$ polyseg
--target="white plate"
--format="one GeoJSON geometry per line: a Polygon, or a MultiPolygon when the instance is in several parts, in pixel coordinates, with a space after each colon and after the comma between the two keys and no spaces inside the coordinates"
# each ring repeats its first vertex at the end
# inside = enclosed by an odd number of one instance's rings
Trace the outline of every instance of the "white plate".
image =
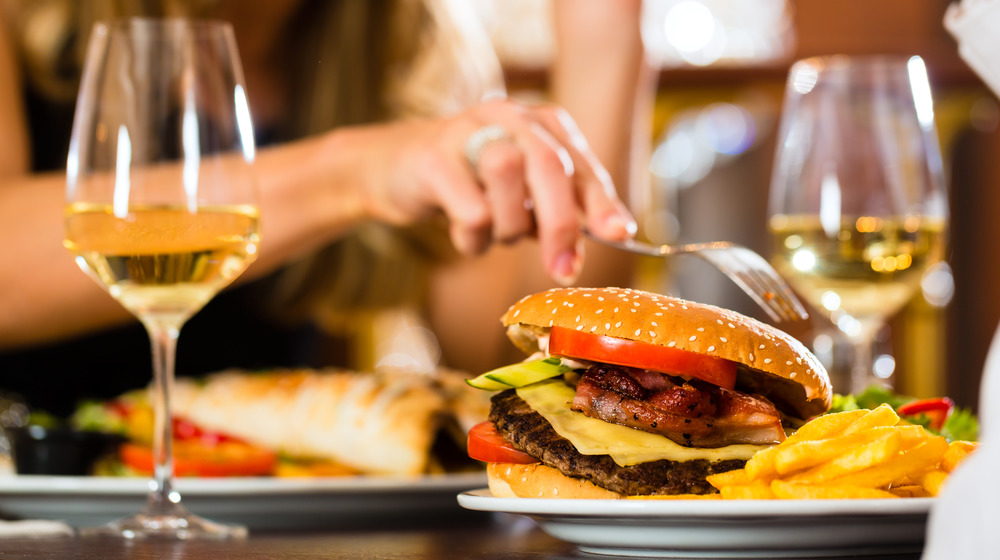
{"type": "MultiPolygon", "coordinates": [[[[330,527],[347,524],[358,524],[377,518],[381,520],[412,515],[462,512],[455,502],[455,493],[485,485],[485,473],[467,473],[413,477],[386,477],[372,476],[290,479],[276,478],[177,478],[174,483],[189,510],[210,519],[244,524],[253,529],[303,528],[330,527]]],[[[43,476],[10,475],[0,477],[0,517],[31,519],[59,519],[75,526],[94,526],[137,511],[143,506],[149,482],[140,478],[43,476]]]]}
{"type": "Polygon", "coordinates": [[[579,500],[496,498],[486,488],[460,493],[458,500],[463,507],[474,510],[519,514],[531,517],[550,535],[576,545],[584,552],[628,556],[704,558],[737,557],[813,557],[889,553],[918,553],[923,547],[926,522],[932,499],[846,500],[761,500],[757,501],[691,500],[579,500]]]}

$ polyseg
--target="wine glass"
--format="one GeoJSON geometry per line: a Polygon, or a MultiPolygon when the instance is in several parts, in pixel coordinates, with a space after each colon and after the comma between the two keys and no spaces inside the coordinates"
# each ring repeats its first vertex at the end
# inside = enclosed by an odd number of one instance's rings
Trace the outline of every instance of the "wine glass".
{"type": "Polygon", "coordinates": [[[118,535],[130,538],[158,537],[186,539],[242,537],[246,528],[210,522],[186,511],[173,484],[171,390],[173,383],[176,344],[181,326],[255,259],[258,243],[258,214],[252,165],[255,148],[241,65],[231,26],[220,22],[176,20],[130,19],[95,25],[88,46],[72,132],[67,165],[67,204],[65,216],[65,243],[79,266],[143,324],[151,339],[154,378],[152,386],[154,475],[144,511],[102,527],[84,530],[83,534],[118,535]]]}
{"type": "Polygon", "coordinates": [[[792,66],[787,82],[769,200],[769,226],[773,239],[773,263],[802,297],[826,314],[851,343],[855,351],[847,387],[837,389],[857,392],[874,383],[891,388],[895,380],[873,371],[873,342],[887,319],[900,310],[913,296],[927,267],[941,258],[945,242],[948,208],[929,83],[923,59],[915,57],[837,55],[800,60],[792,66]]]}

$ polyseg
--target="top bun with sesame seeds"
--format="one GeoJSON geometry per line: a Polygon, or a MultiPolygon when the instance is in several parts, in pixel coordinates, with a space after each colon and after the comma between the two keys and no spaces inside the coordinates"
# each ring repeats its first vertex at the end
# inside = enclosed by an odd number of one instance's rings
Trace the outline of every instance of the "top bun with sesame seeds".
{"type": "Polygon", "coordinates": [[[766,397],[785,413],[803,419],[825,412],[831,406],[832,390],[827,371],[813,354],[797,339],[769,325],[730,310],[649,292],[620,288],[558,288],[525,297],[509,308],[500,320],[508,329],[508,336],[517,347],[528,354],[548,350],[548,336],[554,326],[582,332],[641,342],[729,360],[738,365],[737,386],[748,392],[766,397]]]}

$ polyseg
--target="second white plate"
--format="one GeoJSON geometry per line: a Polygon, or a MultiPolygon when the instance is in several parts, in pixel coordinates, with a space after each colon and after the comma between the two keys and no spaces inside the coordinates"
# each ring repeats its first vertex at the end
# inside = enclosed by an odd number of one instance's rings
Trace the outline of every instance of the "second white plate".
{"type": "MultiPolygon", "coordinates": [[[[485,473],[470,473],[409,477],[363,476],[297,479],[293,478],[177,478],[174,483],[189,511],[215,520],[245,524],[251,529],[313,528],[362,524],[417,515],[456,514],[463,513],[454,500],[456,493],[485,485],[485,473]]],[[[144,504],[149,482],[141,478],[44,476],[0,475],[0,518],[59,519],[75,526],[93,526],[139,511],[144,504]]]]}
{"type": "Polygon", "coordinates": [[[583,552],[624,556],[691,558],[786,558],[826,557],[846,555],[919,553],[923,546],[926,522],[932,499],[862,500],[775,500],[745,501],[704,500],[573,500],[498,498],[485,489],[460,493],[458,502],[468,509],[526,515],[536,520],[543,530],[555,537],[574,544],[583,552]]]}

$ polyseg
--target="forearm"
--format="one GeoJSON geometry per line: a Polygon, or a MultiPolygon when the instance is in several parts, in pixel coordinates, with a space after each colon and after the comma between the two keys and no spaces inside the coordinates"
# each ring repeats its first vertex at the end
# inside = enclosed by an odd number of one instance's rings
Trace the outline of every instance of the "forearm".
{"type": "MultiPolygon", "coordinates": [[[[550,88],[553,101],[567,109],[573,117],[592,149],[610,173],[620,196],[628,204],[647,188],[651,132],[657,75],[647,60],[641,37],[642,0],[556,0],[554,18],[558,52],[550,70],[550,88]]],[[[627,285],[631,283],[634,260],[629,256],[590,242],[586,247],[587,259],[579,283],[583,285],[627,285]]],[[[632,207],[633,214],[640,212],[642,208],[632,207]]]]}
{"type": "Polygon", "coordinates": [[[0,350],[64,337],[129,321],[130,316],[75,265],[72,255],[63,246],[63,209],[65,202],[65,176],[61,172],[41,175],[9,177],[0,182],[0,242],[3,248],[3,259],[0,265],[0,350]]]}
{"type": "Polygon", "coordinates": [[[648,155],[656,76],[646,59],[640,31],[641,0],[556,0],[554,18],[558,49],[550,71],[550,88],[553,101],[567,109],[574,118],[593,150],[611,174],[622,198],[628,202],[627,195],[637,176],[635,166],[644,168],[648,155]]]}
{"type": "MultiPolygon", "coordinates": [[[[0,243],[4,247],[3,264],[0,268],[0,350],[56,340],[124,323],[134,319],[126,311],[75,265],[72,255],[63,246],[63,209],[65,205],[65,173],[8,176],[0,182],[0,243]]],[[[238,281],[242,281],[274,270],[287,261],[327,243],[361,220],[361,210],[353,192],[358,183],[357,158],[352,157],[352,148],[344,148],[337,133],[259,152],[254,171],[258,181],[262,240],[259,260],[238,281]]]]}
{"type": "Polygon", "coordinates": [[[367,217],[360,194],[365,176],[358,170],[363,164],[362,148],[353,142],[354,129],[342,129],[328,134],[258,151],[254,172],[258,180],[261,214],[261,236],[260,255],[246,275],[251,278],[272,271],[292,259],[310,253],[342,235],[367,217]]]}

